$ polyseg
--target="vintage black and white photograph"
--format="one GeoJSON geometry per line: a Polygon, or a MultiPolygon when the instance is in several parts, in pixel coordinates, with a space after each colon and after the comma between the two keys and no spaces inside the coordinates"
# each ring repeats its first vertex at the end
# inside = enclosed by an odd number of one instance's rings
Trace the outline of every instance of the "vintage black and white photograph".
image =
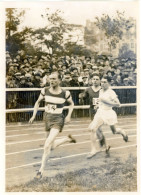
{"type": "Polygon", "coordinates": [[[139,1],[135,0],[129,1],[103,1],[69,1],[21,2],[10,2],[5,3],[4,11],[5,17],[5,66],[5,111],[5,192],[138,192],[139,188],[137,163],[138,159],[138,143],[137,135],[141,135],[137,132],[138,118],[138,96],[137,92],[138,86],[139,59],[138,50],[139,44],[138,40],[139,8],[139,1]]]}

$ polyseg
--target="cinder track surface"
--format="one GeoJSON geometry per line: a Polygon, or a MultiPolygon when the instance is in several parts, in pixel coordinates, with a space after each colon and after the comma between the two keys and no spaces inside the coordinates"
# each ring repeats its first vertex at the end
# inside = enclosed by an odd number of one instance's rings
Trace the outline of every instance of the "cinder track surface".
{"type": "MultiPolygon", "coordinates": [[[[103,127],[103,131],[106,137],[107,142],[111,147],[110,154],[110,158],[106,159],[105,152],[101,152],[94,157],[88,160],[86,157],[90,151],[90,134],[87,128],[90,122],[90,118],[81,118],[73,119],[69,124],[65,125],[62,133],[60,133],[58,137],[62,137],[71,134],[77,140],[77,144],[71,143],[67,143],[56,148],[51,154],[48,162],[46,165],[45,177],[54,177],[58,174],[66,174],[69,172],[74,172],[88,168],[94,166],[101,168],[101,162],[108,163],[114,159],[120,159],[121,161],[125,161],[131,156],[135,159],[137,155],[137,151],[136,130],[137,132],[136,115],[126,116],[118,117],[118,122],[117,127],[121,127],[125,130],[129,137],[129,142],[124,142],[121,135],[113,135],[109,127],[105,125],[103,127]]],[[[42,154],[43,154],[43,147],[45,139],[44,124],[43,122],[36,122],[32,124],[25,123],[23,124],[8,124],[6,127],[6,188],[18,185],[24,184],[33,180],[40,166],[42,154]]]]}

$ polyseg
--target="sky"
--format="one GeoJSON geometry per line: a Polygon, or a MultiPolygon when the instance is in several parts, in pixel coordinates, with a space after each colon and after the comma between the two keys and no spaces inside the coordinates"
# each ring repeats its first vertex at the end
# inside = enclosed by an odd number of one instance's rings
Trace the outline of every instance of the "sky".
{"type": "MultiPolygon", "coordinates": [[[[57,2],[59,1],[40,2],[40,4],[35,2],[30,4],[20,4],[20,7],[25,8],[23,7],[28,8],[26,12],[24,20],[22,25],[29,26],[34,28],[42,27],[45,25],[45,21],[41,18],[41,14],[43,14],[45,9],[46,8],[50,8],[51,11],[56,11],[54,10],[58,9],[65,13],[63,15],[66,20],[68,23],[85,25],[87,19],[93,20],[96,16],[100,16],[104,13],[111,15],[109,16],[114,16],[117,10],[121,12],[125,11],[125,15],[128,17],[134,17],[136,20],[138,17],[138,5],[137,1],[131,1],[103,1],[75,1],[65,1],[57,2]]],[[[14,5],[17,6],[17,5],[18,4],[14,5]]]]}

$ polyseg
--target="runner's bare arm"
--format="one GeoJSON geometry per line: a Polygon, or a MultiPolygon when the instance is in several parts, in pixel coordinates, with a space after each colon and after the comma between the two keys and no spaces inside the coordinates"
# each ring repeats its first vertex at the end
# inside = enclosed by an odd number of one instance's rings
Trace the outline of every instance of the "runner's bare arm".
{"type": "Polygon", "coordinates": [[[114,107],[120,107],[120,103],[117,97],[111,100],[106,99],[104,98],[100,98],[100,101],[106,104],[110,105],[114,107]]]}
{"type": "Polygon", "coordinates": [[[68,122],[70,122],[72,113],[73,112],[74,104],[74,103],[71,96],[70,97],[70,92],[68,91],[67,97],[68,97],[67,101],[69,104],[68,113],[65,119],[66,124],[68,122]]]}
{"type": "Polygon", "coordinates": [[[40,105],[40,103],[44,98],[44,97],[41,93],[40,95],[34,106],[34,109],[33,114],[29,121],[29,123],[33,123],[34,120],[37,112],[40,105]]]}

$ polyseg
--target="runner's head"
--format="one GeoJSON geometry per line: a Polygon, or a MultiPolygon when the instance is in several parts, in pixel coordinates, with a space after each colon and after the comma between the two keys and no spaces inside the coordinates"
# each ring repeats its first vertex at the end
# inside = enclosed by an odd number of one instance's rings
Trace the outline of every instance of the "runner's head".
{"type": "Polygon", "coordinates": [[[56,71],[57,72],[52,72],[49,77],[50,85],[50,86],[55,87],[59,86],[61,81],[61,77],[59,73],[56,71]]]}
{"type": "Polygon", "coordinates": [[[109,88],[111,80],[108,76],[103,76],[101,79],[101,87],[105,90],[109,88]]]}
{"type": "Polygon", "coordinates": [[[100,86],[100,78],[99,74],[94,73],[92,76],[92,80],[93,86],[97,86],[95,87],[100,86]]]}

